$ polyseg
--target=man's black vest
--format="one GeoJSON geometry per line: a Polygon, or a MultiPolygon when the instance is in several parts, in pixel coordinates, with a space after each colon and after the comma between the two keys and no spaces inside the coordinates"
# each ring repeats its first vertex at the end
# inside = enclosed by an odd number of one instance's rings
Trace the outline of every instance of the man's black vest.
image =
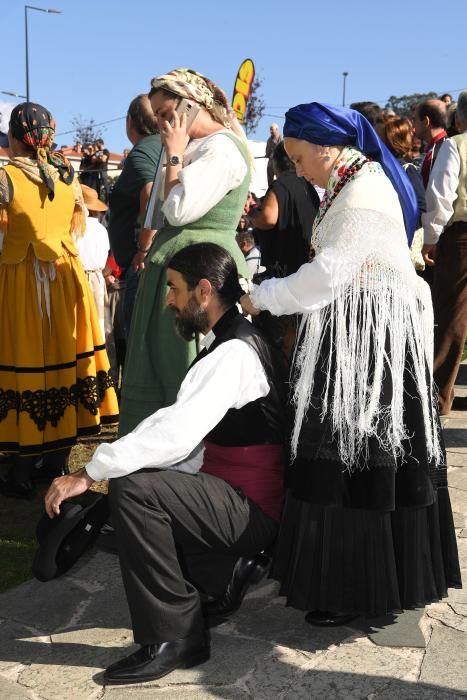
{"type": "Polygon", "coordinates": [[[247,404],[240,409],[229,409],[221,421],[205,436],[206,440],[218,445],[235,447],[242,446],[268,444],[282,444],[285,440],[286,379],[287,375],[285,362],[275,349],[271,347],[259,331],[233,307],[227,311],[212,329],[215,339],[207,351],[202,351],[195,360],[192,366],[206,354],[212,352],[221,344],[229,340],[238,339],[248,343],[258,355],[266,375],[270,388],[268,395],[247,404]]]}

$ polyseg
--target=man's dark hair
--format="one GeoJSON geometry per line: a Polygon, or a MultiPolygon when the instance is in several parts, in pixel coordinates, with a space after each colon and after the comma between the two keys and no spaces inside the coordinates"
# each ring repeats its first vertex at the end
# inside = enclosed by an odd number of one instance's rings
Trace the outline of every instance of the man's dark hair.
{"type": "Polygon", "coordinates": [[[273,155],[273,159],[275,163],[277,168],[280,172],[284,173],[296,170],[293,162],[288,156],[284,146],[283,142],[280,142],[274,150],[273,155]]]}
{"type": "Polygon", "coordinates": [[[439,99],[443,101],[444,101],[445,98],[450,98],[451,100],[453,99],[451,94],[447,93],[445,93],[441,95],[439,99]]]}
{"type": "Polygon", "coordinates": [[[167,267],[181,274],[190,290],[194,289],[201,279],[207,279],[216,291],[222,304],[227,308],[233,306],[244,293],[239,283],[236,264],[231,254],[219,245],[212,243],[197,243],[186,247],[174,255],[168,263],[167,267]]]}
{"type": "Polygon", "coordinates": [[[362,114],[374,126],[378,115],[382,111],[380,106],[377,103],[369,101],[362,101],[360,102],[355,102],[350,104],[350,108],[362,114]]]}
{"type": "Polygon", "coordinates": [[[128,115],[131,119],[133,126],[140,135],[145,136],[152,135],[158,133],[158,129],[157,120],[155,116],[147,102],[147,94],[140,94],[131,101],[128,110],[128,115]]]}
{"type": "Polygon", "coordinates": [[[421,121],[426,117],[428,117],[430,121],[430,126],[434,128],[441,128],[446,129],[447,125],[447,111],[432,100],[425,100],[418,105],[418,116],[421,121]]]}

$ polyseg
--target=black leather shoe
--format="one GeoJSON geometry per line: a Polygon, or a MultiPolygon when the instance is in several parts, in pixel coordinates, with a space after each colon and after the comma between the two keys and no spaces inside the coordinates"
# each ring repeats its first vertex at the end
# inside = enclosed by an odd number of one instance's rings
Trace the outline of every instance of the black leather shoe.
{"type": "Polygon", "coordinates": [[[58,464],[48,464],[44,458],[41,458],[36,464],[32,472],[32,478],[35,482],[42,483],[49,483],[58,477],[69,474],[69,470],[66,463],[58,464]]]}
{"type": "Polygon", "coordinates": [[[36,490],[33,483],[29,480],[21,481],[15,481],[3,476],[0,479],[0,493],[5,496],[21,499],[30,499],[34,498],[36,494],[36,490]]]}
{"type": "Polygon", "coordinates": [[[205,604],[203,610],[206,617],[208,626],[212,627],[220,623],[239,608],[250,585],[260,582],[267,574],[270,562],[269,558],[265,554],[261,554],[252,559],[244,558],[239,558],[235,565],[231,580],[229,583],[225,593],[221,598],[205,604]]]}
{"type": "Polygon", "coordinates": [[[311,611],[305,617],[305,621],[309,624],[324,627],[335,627],[345,625],[359,617],[355,614],[345,614],[339,615],[331,612],[311,611]]]}
{"type": "Polygon", "coordinates": [[[108,667],[104,674],[104,684],[114,684],[137,683],[158,679],[179,668],[190,668],[207,661],[210,657],[210,647],[207,633],[203,631],[185,638],[159,644],[143,645],[138,651],[108,667]]]}

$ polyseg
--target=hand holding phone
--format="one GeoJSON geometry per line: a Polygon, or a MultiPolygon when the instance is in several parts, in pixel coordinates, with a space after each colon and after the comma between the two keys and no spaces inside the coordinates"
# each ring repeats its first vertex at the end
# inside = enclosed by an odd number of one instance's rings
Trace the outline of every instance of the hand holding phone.
{"type": "Polygon", "coordinates": [[[181,156],[184,152],[189,139],[188,132],[201,108],[195,103],[183,98],[181,99],[174,112],[170,121],[166,121],[161,133],[162,141],[168,156],[176,155],[181,156]]]}

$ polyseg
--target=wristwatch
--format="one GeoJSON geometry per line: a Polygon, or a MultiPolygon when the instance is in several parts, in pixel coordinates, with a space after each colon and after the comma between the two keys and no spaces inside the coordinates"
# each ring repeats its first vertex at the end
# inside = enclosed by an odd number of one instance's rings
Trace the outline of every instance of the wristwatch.
{"type": "Polygon", "coordinates": [[[182,157],[177,155],[171,155],[167,160],[166,166],[171,166],[182,165],[182,157]]]}

